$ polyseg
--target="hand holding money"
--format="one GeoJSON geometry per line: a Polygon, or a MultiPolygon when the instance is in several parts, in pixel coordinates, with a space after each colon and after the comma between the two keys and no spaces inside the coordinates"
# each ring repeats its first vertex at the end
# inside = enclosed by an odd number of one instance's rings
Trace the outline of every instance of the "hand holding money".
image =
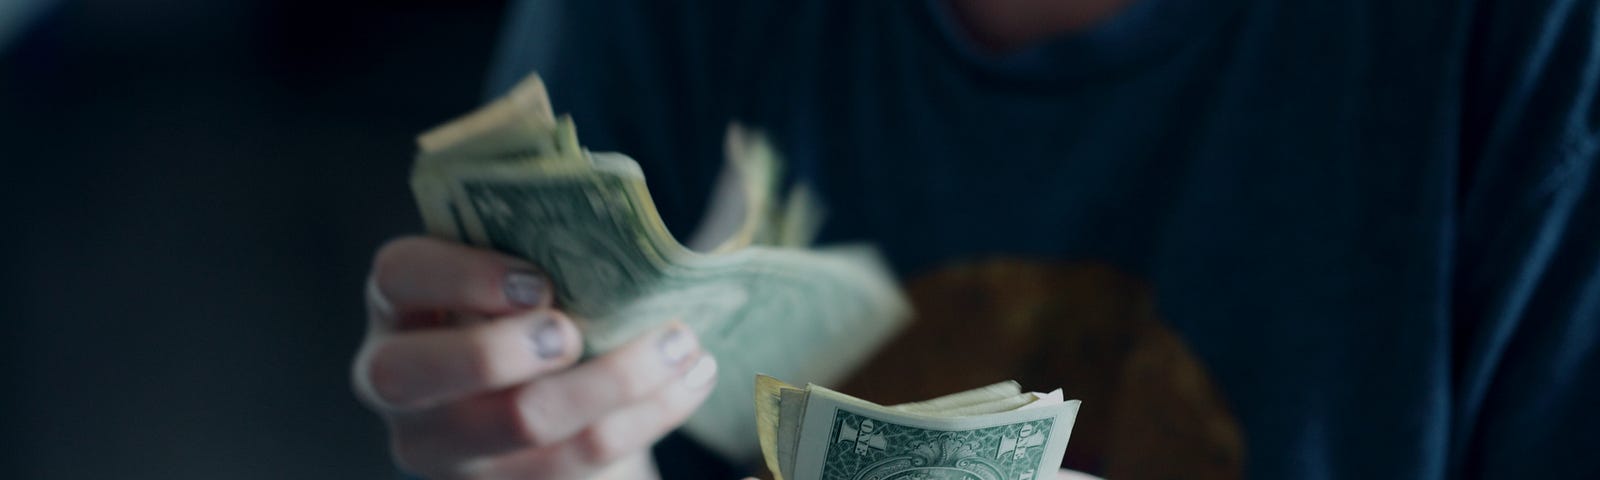
{"type": "Polygon", "coordinates": [[[1006,382],[925,401],[885,407],[814,385],[801,389],[764,375],[758,377],[755,399],[759,438],[766,464],[777,480],[927,478],[952,479],[1055,479],[1081,402],[1064,400],[1060,389],[1047,394],[1022,392],[1016,382],[1006,382]]]}
{"type": "MultiPolygon", "coordinates": [[[[532,75],[502,99],[421,135],[411,184],[428,231],[439,238],[429,248],[486,254],[544,280],[543,310],[560,311],[574,345],[561,363],[538,370],[575,379],[551,381],[485,360],[484,348],[531,344],[515,327],[477,327],[482,319],[494,324],[503,312],[480,312],[421,302],[411,306],[447,309],[455,327],[471,330],[469,346],[421,350],[388,367],[373,370],[374,361],[360,360],[357,372],[394,372],[427,381],[449,383],[452,377],[494,376],[497,393],[474,410],[445,401],[424,408],[455,409],[415,428],[401,429],[406,409],[387,409],[381,388],[369,388],[407,450],[396,452],[401,459],[416,458],[447,468],[485,464],[486,460],[516,455],[537,470],[611,464],[626,452],[641,450],[669,427],[683,421],[711,387],[703,409],[684,423],[688,433],[724,456],[735,460],[755,457],[752,373],[758,370],[816,382],[836,381],[907,320],[907,310],[889,273],[869,247],[804,249],[816,226],[816,215],[802,191],[782,203],[775,188],[777,159],[758,135],[737,134],[729,140],[744,215],[705,253],[688,250],[669,234],[656,212],[638,163],[618,153],[591,153],[580,146],[571,119],[554,117],[540,79],[532,75]],[[648,350],[685,362],[645,360],[648,350]],[[544,445],[575,446],[552,454],[544,445]],[[637,426],[611,419],[636,418],[637,426]],[[645,397],[657,402],[631,403],[645,397]]],[[[422,297],[463,292],[475,300],[522,282],[447,278],[468,255],[443,256],[426,253],[399,257],[401,266],[432,257],[431,267],[409,269],[413,281],[436,283],[422,297]],[[448,281],[463,281],[454,291],[448,281]]],[[[381,332],[364,352],[388,352],[381,332]]],[[[388,268],[381,262],[373,268],[380,285],[388,268]]],[[[531,478],[569,478],[553,474],[531,478]]]]}
{"type": "Polygon", "coordinates": [[[578,327],[567,315],[553,308],[549,284],[526,261],[433,238],[409,237],[389,242],[376,255],[367,294],[370,325],[353,371],[357,390],[390,428],[394,457],[405,470],[429,478],[495,478],[584,479],[603,474],[616,478],[647,478],[653,474],[647,447],[688,418],[709,394],[718,366],[700,346],[695,333],[680,323],[665,324],[606,354],[578,363],[583,343],[578,327]]]}

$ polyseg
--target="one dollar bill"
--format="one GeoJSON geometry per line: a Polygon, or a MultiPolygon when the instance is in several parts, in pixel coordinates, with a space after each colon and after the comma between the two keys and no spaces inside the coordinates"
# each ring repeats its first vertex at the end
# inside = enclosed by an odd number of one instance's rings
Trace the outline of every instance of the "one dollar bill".
{"type": "MultiPolygon", "coordinates": [[[[689,250],[668,233],[653,204],[640,169],[632,159],[618,153],[591,153],[581,147],[570,118],[555,118],[538,76],[529,77],[505,97],[418,137],[421,148],[412,176],[413,191],[430,233],[497,250],[532,261],[556,282],[557,306],[574,318],[583,332],[586,354],[601,355],[657,325],[678,319],[698,331],[702,345],[719,359],[719,379],[710,399],[685,426],[692,436],[731,459],[753,458],[757,451],[751,398],[755,371],[768,371],[819,382],[833,381],[862,361],[910,315],[888,269],[871,248],[780,248],[751,244],[760,228],[742,228],[709,255],[689,250]]],[[[752,195],[771,195],[768,186],[752,185],[742,189],[752,195]]],[[[751,212],[771,211],[760,198],[750,198],[751,212]]],[[[763,173],[746,177],[758,180],[772,175],[763,173]]],[[[752,215],[746,222],[770,222],[752,215]]]]}
{"type": "Polygon", "coordinates": [[[1021,392],[1016,382],[1006,382],[923,402],[885,407],[814,385],[801,389],[764,375],[757,378],[756,407],[764,459],[777,480],[947,479],[978,480],[1025,480],[1054,478],[1059,468],[1081,402],[1063,399],[1060,389],[1047,394],[1021,392]]]}

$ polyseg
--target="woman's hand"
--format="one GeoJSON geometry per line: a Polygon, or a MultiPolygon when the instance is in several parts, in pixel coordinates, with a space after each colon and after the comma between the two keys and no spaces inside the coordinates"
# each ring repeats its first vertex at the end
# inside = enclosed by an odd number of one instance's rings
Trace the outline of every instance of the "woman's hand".
{"type": "Polygon", "coordinates": [[[648,447],[684,421],[706,399],[715,378],[716,362],[699,345],[695,334],[679,322],[664,326],[600,357],[576,364],[582,349],[581,335],[571,320],[551,306],[551,284],[525,261],[432,238],[408,237],[388,242],[375,256],[367,290],[369,331],[353,366],[353,382],[359,395],[389,426],[393,455],[405,470],[437,479],[523,479],[656,478],[648,447]]]}

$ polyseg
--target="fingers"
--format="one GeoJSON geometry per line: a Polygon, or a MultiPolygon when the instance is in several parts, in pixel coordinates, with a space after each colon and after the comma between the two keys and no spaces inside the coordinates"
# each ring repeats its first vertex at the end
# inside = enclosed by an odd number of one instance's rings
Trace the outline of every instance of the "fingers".
{"type": "Polygon", "coordinates": [[[572,365],[581,353],[581,340],[576,326],[561,313],[549,310],[537,310],[460,328],[423,330],[370,338],[355,362],[355,382],[362,397],[381,411],[403,411],[430,407],[477,393],[501,389],[526,382],[537,376],[572,365]]]}
{"type": "Polygon", "coordinates": [[[551,300],[551,285],[528,263],[505,255],[426,237],[404,237],[391,241],[380,249],[374,259],[368,296],[369,306],[376,316],[391,320],[403,319],[409,313],[445,310],[490,316],[498,316],[521,310],[549,307],[551,300]]]}
{"type": "Polygon", "coordinates": [[[409,470],[446,478],[570,478],[608,475],[634,464],[629,458],[645,458],[643,471],[650,471],[646,447],[686,419],[705,400],[715,379],[716,361],[701,350],[697,337],[685,326],[676,322],[645,335],[605,355],[573,366],[582,350],[580,335],[571,320],[550,309],[553,293],[550,283],[525,261],[428,237],[409,237],[389,242],[376,255],[366,292],[372,327],[352,372],[359,392],[390,424],[395,458],[409,470]],[[458,322],[454,316],[494,318],[484,322],[458,322]],[[448,325],[455,328],[423,328],[448,325]]]}
{"type": "Polygon", "coordinates": [[[683,376],[703,356],[697,338],[691,330],[681,323],[673,323],[632,341],[618,349],[562,373],[537,379],[524,388],[521,400],[522,413],[528,427],[528,439],[535,444],[551,443],[570,436],[585,426],[606,414],[640,398],[683,376]]]}
{"type": "Polygon", "coordinates": [[[428,410],[391,415],[391,421],[396,437],[395,454],[404,463],[425,472],[445,466],[460,465],[471,459],[490,457],[526,450],[541,450],[571,441],[593,446],[585,452],[605,454],[593,456],[603,460],[624,449],[608,419],[624,414],[648,435],[660,421],[675,425],[698,405],[714,377],[716,363],[701,351],[693,332],[676,321],[608,353],[566,370],[541,376],[517,387],[467,398],[428,410]],[[601,433],[587,433],[599,427],[601,433]]]}
{"type": "Polygon", "coordinates": [[[688,418],[707,399],[716,376],[716,361],[709,355],[702,355],[693,368],[678,381],[664,387],[653,395],[597,420],[572,438],[549,447],[508,455],[480,465],[479,472],[483,478],[519,479],[524,478],[592,478],[619,466],[618,462],[637,457],[688,418]]]}

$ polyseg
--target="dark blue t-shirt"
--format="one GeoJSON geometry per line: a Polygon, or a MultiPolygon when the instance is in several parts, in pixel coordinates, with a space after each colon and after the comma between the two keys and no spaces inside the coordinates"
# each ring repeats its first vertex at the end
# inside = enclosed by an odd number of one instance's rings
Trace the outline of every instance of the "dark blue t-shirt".
{"type": "MultiPolygon", "coordinates": [[[[1560,0],[1275,2],[1244,0],[1140,0],[1103,24],[1008,55],[983,54],[939,1],[681,1],[522,1],[513,8],[490,91],[497,94],[535,69],[545,77],[557,112],[571,112],[588,147],[625,152],[641,163],[664,217],[680,238],[697,223],[721,163],[724,128],[734,119],[769,132],[789,165],[789,178],[812,183],[830,209],[823,241],[865,239],[878,243],[914,292],[982,289],[1008,310],[1023,301],[1080,306],[1015,314],[1064,325],[1106,318],[1111,327],[1028,326],[1057,333],[1068,356],[1126,339],[1128,354],[1080,357],[1078,369],[1182,374],[1170,391],[1198,392],[1189,403],[1134,374],[1062,373],[1059,378],[1096,378],[1115,385],[1027,385],[1109,393],[1086,399],[1068,465],[1128,477],[1204,453],[1233,469],[1175,463],[1165,471],[1238,472],[1253,478],[1571,478],[1600,476],[1600,362],[1600,186],[1596,171],[1600,58],[1597,2],[1560,0]],[[1126,277],[1142,301],[1101,301],[1121,295],[1099,285],[1126,277]],[[1152,311],[1137,322],[1103,310],[1152,311]],[[1140,344],[1175,354],[1147,356],[1140,344]],[[1136,322],[1139,334],[1115,333],[1136,322]]],[[[999,321],[973,313],[966,322],[999,321]]]]}

